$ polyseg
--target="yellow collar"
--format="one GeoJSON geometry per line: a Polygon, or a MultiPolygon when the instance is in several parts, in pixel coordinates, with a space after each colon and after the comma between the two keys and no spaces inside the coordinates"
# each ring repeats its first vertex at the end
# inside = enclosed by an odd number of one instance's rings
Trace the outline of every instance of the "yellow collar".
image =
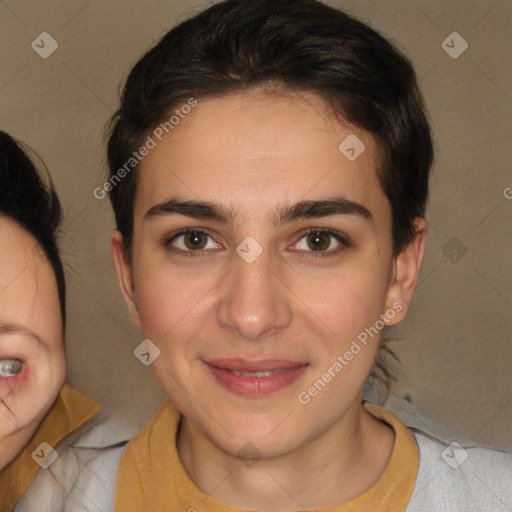
{"type": "MultiPolygon", "coordinates": [[[[190,479],[180,460],[176,445],[176,440],[181,414],[168,399],[153,417],[128,445],[122,457],[118,472],[115,497],[115,512],[175,510],[197,510],[201,512],[242,512],[243,509],[230,507],[201,492],[190,479]]],[[[405,510],[414,490],[419,462],[419,450],[411,431],[395,416],[388,410],[371,403],[363,404],[370,414],[388,423],[395,431],[395,441],[392,453],[384,472],[370,488],[358,497],[342,505],[321,509],[322,512],[375,512],[393,510],[405,510]]]]}
{"type": "Polygon", "coordinates": [[[34,435],[16,458],[0,472],[0,512],[11,512],[18,501],[30,485],[40,467],[38,463],[32,458],[32,454],[41,443],[45,442],[54,447],[68,435],[77,429],[100,411],[101,406],[94,401],[65,383],[51,409],[44,418],[34,435]]]}

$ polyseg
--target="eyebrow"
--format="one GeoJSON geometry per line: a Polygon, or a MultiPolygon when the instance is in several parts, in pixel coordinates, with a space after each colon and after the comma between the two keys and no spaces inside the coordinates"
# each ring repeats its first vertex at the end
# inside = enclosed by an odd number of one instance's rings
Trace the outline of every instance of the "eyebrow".
{"type": "MultiPolygon", "coordinates": [[[[270,218],[274,228],[300,219],[325,217],[337,215],[355,215],[369,222],[372,218],[372,214],[366,207],[359,203],[340,196],[316,200],[305,200],[289,205],[281,205],[271,214],[270,218]]],[[[235,221],[236,213],[219,203],[191,200],[181,201],[175,198],[171,198],[153,206],[146,213],[143,219],[153,219],[178,214],[190,217],[214,220],[230,226],[235,221]]]]}
{"type": "Polygon", "coordinates": [[[43,343],[41,338],[31,330],[28,328],[18,324],[8,323],[4,323],[0,322],[0,335],[2,334],[11,335],[22,334],[30,336],[37,340],[38,342],[43,343]]]}

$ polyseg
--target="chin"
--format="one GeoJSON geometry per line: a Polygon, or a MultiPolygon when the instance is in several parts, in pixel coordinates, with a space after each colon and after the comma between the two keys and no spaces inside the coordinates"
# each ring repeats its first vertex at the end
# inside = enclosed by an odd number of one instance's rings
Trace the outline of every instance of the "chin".
{"type": "Polygon", "coordinates": [[[287,431],[279,435],[269,435],[265,434],[261,435],[257,433],[248,431],[245,435],[237,435],[236,439],[231,439],[227,440],[227,445],[223,446],[222,449],[233,456],[251,461],[256,461],[259,459],[268,459],[280,457],[294,451],[301,445],[301,439],[287,431]]]}
{"type": "Polygon", "coordinates": [[[304,431],[297,426],[291,429],[291,425],[282,419],[287,415],[279,415],[279,417],[267,416],[266,420],[254,414],[244,415],[242,422],[236,414],[232,417],[216,417],[223,428],[215,421],[205,426],[202,419],[201,429],[210,440],[225,452],[237,457],[268,458],[277,457],[292,451],[303,442],[304,431]]]}

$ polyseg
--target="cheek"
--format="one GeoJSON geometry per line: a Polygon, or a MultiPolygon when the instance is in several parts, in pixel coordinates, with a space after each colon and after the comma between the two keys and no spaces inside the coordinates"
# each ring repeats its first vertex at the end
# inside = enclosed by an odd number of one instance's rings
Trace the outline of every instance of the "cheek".
{"type": "MultiPolygon", "coordinates": [[[[312,360],[316,363],[316,377],[320,378],[330,367],[335,376],[331,389],[348,391],[353,386],[359,386],[366,377],[374,362],[382,330],[380,323],[376,326],[385,305],[386,279],[381,272],[373,270],[368,266],[354,267],[349,270],[340,271],[321,281],[317,281],[318,286],[309,288],[309,294],[304,301],[317,314],[321,321],[313,318],[309,328],[317,333],[315,344],[317,348],[312,360]]],[[[299,293],[307,293],[305,288],[299,293]]],[[[324,396],[331,396],[328,392],[324,396]]],[[[332,378],[326,374],[327,379],[332,378]]]]}
{"type": "Polygon", "coordinates": [[[52,355],[52,373],[51,377],[54,388],[58,390],[63,386],[66,380],[67,363],[66,359],[66,355],[63,343],[61,346],[56,346],[52,355]]]}
{"type": "Polygon", "coordinates": [[[155,241],[146,237],[142,237],[132,245],[139,250],[134,252],[133,275],[135,286],[135,296],[139,309],[139,316],[143,332],[161,338],[171,330],[175,331],[202,317],[206,308],[211,301],[211,296],[215,294],[216,285],[221,282],[226,269],[219,267],[217,261],[180,257],[155,246],[155,241]]]}
{"type": "MultiPolygon", "coordinates": [[[[61,354],[48,354],[44,357],[35,357],[30,360],[30,364],[26,364],[18,375],[7,378],[0,378],[0,398],[8,409],[9,417],[13,416],[17,428],[24,428],[36,421],[41,421],[43,416],[48,412],[65,380],[65,360],[62,361],[61,354]]],[[[6,429],[0,429],[5,433],[6,429]]]]}
{"type": "Polygon", "coordinates": [[[151,264],[139,266],[142,270],[135,277],[136,298],[141,326],[144,336],[161,345],[172,339],[185,339],[188,332],[191,336],[202,324],[209,304],[208,293],[216,282],[210,277],[193,275],[188,272],[181,272],[169,266],[154,265],[152,271],[151,264]]]}
{"type": "Polygon", "coordinates": [[[0,377],[0,397],[4,398],[12,393],[15,393],[20,390],[25,389],[27,383],[30,382],[33,376],[33,371],[25,364],[22,369],[16,376],[10,377],[0,377]]]}
{"type": "Polygon", "coordinates": [[[374,323],[378,318],[385,303],[386,291],[386,284],[383,275],[364,269],[344,270],[306,284],[306,282],[297,286],[297,295],[304,298],[304,302],[337,334],[347,333],[352,334],[356,331],[367,327],[368,322],[374,323]]]}

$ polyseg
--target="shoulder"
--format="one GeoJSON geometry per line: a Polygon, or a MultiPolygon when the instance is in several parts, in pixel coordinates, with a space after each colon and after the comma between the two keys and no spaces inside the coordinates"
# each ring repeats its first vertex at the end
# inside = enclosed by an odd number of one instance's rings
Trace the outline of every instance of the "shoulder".
{"type": "Polygon", "coordinates": [[[181,414],[167,398],[161,405],[150,420],[144,426],[133,438],[128,444],[120,462],[118,477],[118,486],[120,481],[123,482],[139,479],[139,474],[151,474],[159,469],[157,468],[158,462],[162,462],[161,454],[163,450],[169,450],[173,453],[174,441],[180,421],[181,414]]]}
{"type": "Polygon", "coordinates": [[[414,491],[406,512],[449,512],[512,512],[512,454],[502,451],[474,445],[474,441],[460,432],[454,431],[422,414],[408,402],[391,393],[383,406],[397,416],[409,429],[413,435],[419,450],[419,466],[414,491]]]}
{"type": "Polygon", "coordinates": [[[406,512],[441,511],[460,512],[507,511],[512,510],[512,454],[502,451],[476,446],[462,446],[457,442],[448,443],[440,441],[416,428],[411,428],[419,449],[420,459],[416,485],[406,512]]]}
{"type": "Polygon", "coordinates": [[[116,475],[120,459],[131,436],[107,411],[101,411],[98,415],[71,434],[54,448],[57,453],[57,458],[48,468],[39,470],[29,488],[15,508],[15,512],[27,512],[35,510],[51,510],[55,512],[67,510],[93,511],[113,509],[116,475]]]}
{"type": "Polygon", "coordinates": [[[175,438],[181,414],[167,398],[154,415],[139,432],[128,444],[121,458],[117,475],[114,510],[146,510],[147,504],[144,489],[151,489],[159,479],[161,474],[169,474],[169,464],[173,468],[173,461],[178,461],[175,445],[175,438]]]}
{"type": "MultiPolygon", "coordinates": [[[[147,456],[157,447],[164,441],[168,441],[176,434],[181,416],[181,414],[172,403],[169,399],[166,399],[151,418],[133,438],[129,443],[126,451],[125,458],[129,453],[147,456]]],[[[174,444],[174,439],[171,440],[172,444],[174,444]]]]}

